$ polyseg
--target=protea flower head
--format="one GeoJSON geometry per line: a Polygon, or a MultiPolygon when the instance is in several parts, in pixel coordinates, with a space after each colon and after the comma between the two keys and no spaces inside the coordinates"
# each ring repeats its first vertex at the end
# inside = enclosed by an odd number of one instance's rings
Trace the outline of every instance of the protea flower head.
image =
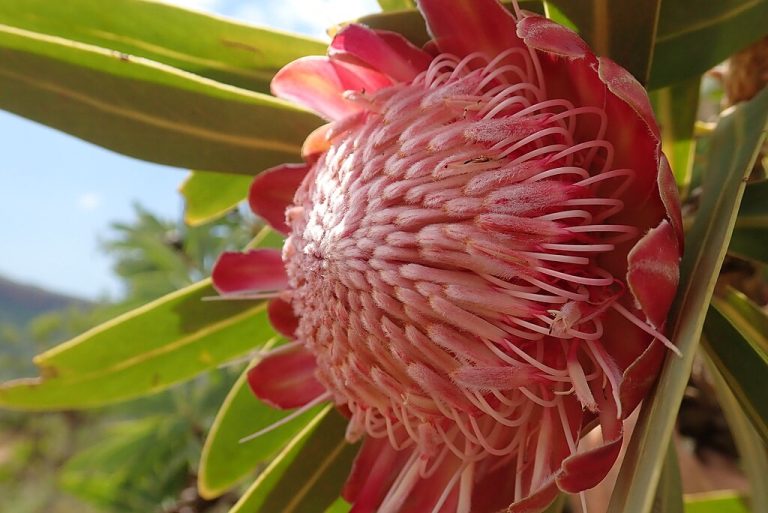
{"type": "Polygon", "coordinates": [[[418,3],[433,38],[422,50],[395,33],[349,24],[334,37],[327,57],[304,57],[283,68],[272,81],[273,93],[315,111],[331,122],[307,137],[303,163],[270,168],[255,179],[250,194],[251,208],[288,237],[281,253],[270,250],[223,254],[214,271],[214,281],[222,294],[273,296],[268,311],[275,327],[294,341],[263,359],[249,374],[250,386],[260,398],[280,408],[300,408],[331,400],[349,417],[348,440],[365,439],[343,493],[355,512],[456,513],[541,511],[559,491],[578,492],[598,484],[614,463],[622,442],[622,420],[637,406],[655,378],[668,341],[661,332],[678,283],[682,228],[675,187],[646,94],[632,75],[610,60],[596,57],[576,34],[544,18],[515,9],[514,16],[494,0],[422,0],[418,3]],[[579,448],[580,435],[599,424],[603,444],[589,451],[579,448]]]}

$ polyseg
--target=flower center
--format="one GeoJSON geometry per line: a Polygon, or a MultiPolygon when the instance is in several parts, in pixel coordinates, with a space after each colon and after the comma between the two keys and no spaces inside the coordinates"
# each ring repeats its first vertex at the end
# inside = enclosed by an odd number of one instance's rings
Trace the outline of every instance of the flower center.
{"type": "MultiPolygon", "coordinates": [[[[283,252],[292,286],[292,304],[300,319],[297,335],[317,357],[319,378],[351,413],[349,437],[388,437],[396,449],[416,444],[423,461],[417,472],[424,478],[449,451],[470,463],[490,456],[517,457],[521,466],[532,421],[540,432],[560,428],[574,451],[578,437],[567,418],[574,405],[597,410],[596,392],[607,378],[617,396],[621,374],[601,345],[604,314],[618,305],[625,287],[614,268],[638,237],[635,228],[610,221],[624,209],[620,197],[634,178],[634,170],[612,168],[612,146],[602,138],[607,129],[605,112],[595,107],[575,107],[564,99],[549,99],[539,79],[537,61],[521,50],[511,50],[490,62],[475,54],[462,60],[442,54],[412,83],[395,85],[372,94],[348,94],[363,109],[330,129],[330,148],[315,165],[297,193],[288,217],[292,232],[283,252]]],[[[533,470],[532,482],[547,475],[543,468],[533,470]]]]}

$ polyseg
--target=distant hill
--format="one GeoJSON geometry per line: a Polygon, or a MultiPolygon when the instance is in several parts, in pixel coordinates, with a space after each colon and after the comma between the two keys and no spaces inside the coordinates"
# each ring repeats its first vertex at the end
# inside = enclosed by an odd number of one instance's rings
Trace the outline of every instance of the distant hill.
{"type": "Polygon", "coordinates": [[[41,288],[16,282],[0,276],[0,322],[9,322],[19,327],[26,325],[28,321],[43,313],[72,306],[88,306],[89,302],[78,298],[51,292],[41,288]]]}

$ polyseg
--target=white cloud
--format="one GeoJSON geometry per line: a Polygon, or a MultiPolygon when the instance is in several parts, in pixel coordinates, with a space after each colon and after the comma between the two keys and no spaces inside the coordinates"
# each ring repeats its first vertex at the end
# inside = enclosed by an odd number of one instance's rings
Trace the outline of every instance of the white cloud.
{"type": "Polygon", "coordinates": [[[340,22],[356,18],[380,10],[375,0],[360,0],[356,1],[342,0],[264,0],[259,2],[245,4],[234,13],[235,17],[261,25],[321,37],[325,36],[326,29],[340,22]]]}
{"type": "Polygon", "coordinates": [[[88,192],[80,195],[77,199],[77,206],[80,210],[88,212],[93,211],[97,209],[101,206],[102,202],[102,198],[100,194],[93,192],[88,192]]]}

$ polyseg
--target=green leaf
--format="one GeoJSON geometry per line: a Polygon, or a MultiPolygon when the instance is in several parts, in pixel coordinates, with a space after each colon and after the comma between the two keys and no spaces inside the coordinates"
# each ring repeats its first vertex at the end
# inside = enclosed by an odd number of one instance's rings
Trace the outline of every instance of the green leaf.
{"type": "Polygon", "coordinates": [[[668,85],[701,75],[742,48],[768,34],[768,0],[726,0],[712,1],[690,0],[662,1],[653,60],[648,87],[652,89],[668,85]]]}
{"type": "Polygon", "coordinates": [[[768,238],[768,180],[754,182],[747,185],[734,232],[729,249],[729,253],[744,258],[768,264],[768,246],[765,242],[768,238]]]}
{"type": "Polygon", "coordinates": [[[202,496],[210,499],[221,495],[251,473],[262,463],[272,458],[313,419],[318,415],[320,407],[310,410],[288,423],[245,443],[239,441],[245,437],[267,427],[286,417],[292,412],[274,408],[258,400],[247,385],[247,369],[239,378],[222,405],[207,436],[202,454],[198,476],[198,488],[202,496]]]}
{"type": "Polygon", "coordinates": [[[347,513],[351,510],[351,505],[344,500],[344,499],[340,497],[327,509],[326,509],[325,513],[347,513]]]}
{"type": "MultiPolygon", "coordinates": [[[[703,2],[698,0],[661,1],[654,46],[651,52],[651,66],[647,84],[648,89],[656,89],[699,76],[737,51],[768,33],[768,0],[725,0],[714,2],[703,2]]],[[[414,43],[421,45],[429,39],[423,19],[416,10],[379,13],[358,20],[374,28],[393,30],[403,34],[414,43]]],[[[637,64],[647,61],[648,49],[643,45],[637,56],[632,54],[632,46],[622,42],[616,51],[617,62],[626,67],[640,69],[637,64]]],[[[645,31],[632,34],[636,41],[648,41],[651,8],[642,11],[645,31]]],[[[559,13],[568,12],[572,0],[555,0],[548,5],[554,5],[559,13]]],[[[627,24],[631,24],[637,2],[625,2],[629,6],[627,24]]],[[[589,10],[587,16],[579,14],[586,19],[595,17],[589,10]]],[[[529,4],[520,2],[525,9],[530,9],[529,4]]],[[[605,5],[612,6],[614,2],[605,1],[605,5]]]]}
{"type": "Polygon", "coordinates": [[[347,442],[344,437],[348,421],[334,409],[327,416],[303,446],[297,457],[293,459],[280,480],[269,492],[260,511],[264,513],[301,513],[309,511],[321,511],[336,501],[348,476],[358,447],[347,442]]]}
{"type": "Polygon", "coordinates": [[[184,452],[189,439],[192,426],[180,416],[167,415],[120,423],[111,426],[104,439],[98,440],[69,460],[59,472],[59,482],[66,491],[87,501],[97,504],[106,511],[152,511],[162,502],[173,497],[174,492],[184,487],[188,471],[188,464],[184,452]]]}
{"type": "Polygon", "coordinates": [[[410,9],[415,9],[415,2],[412,0],[378,0],[378,3],[384,12],[388,11],[410,9]]]}
{"type": "Polygon", "coordinates": [[[750,483],[750,504],[752,513],[768,513],[768,489],[765,485],[765,480],[768,475],[768,451],[766,451],[765,440],[760,438],[760,434],[754,428],[740,403],[732,392],[726,380],[713,362],[708,361],[708,367],[713,378],[715,390],[737,447],[740,459],[740,464],[750,483]]]}
{"type": "Polygon", "coordinates": [[[298,434],[291,441],[262,473],[229,513],[302,513],[306,511],[322,511],[336,500],[349,470],[357,447],[347,444],[344,437],[347,421],[328,405],[298,434]]]}
{"type": "Polygon", "coordinates": [[[266,303],[262,301],[238,302],[205,302],[202,298],[217,295],[209,280],[204,280],[121,316],[35,358],[35,362],[40,368],[42,377],[11,381],[0,386],[0,407],[35,410],[85,408],[98,406],[157,392],[246,353],[268,341],[274,334],[266,315],[266,303]]]}
{"type": "Polygon", "coordinates": [[[234,208],[246,197],[253,178],[247,176],[193,171],[187,177],[181,186],[180,191],[185,200],[184,221],[191,226],[197,226],[205,224],[221,217],[234,208]]]}
{"type": "Polygon", "coordinates": [[[671,441],[665,455],[661,475],[654,500],[652,512],[656,513],[683,513],[683,506],[682,483],[679,464],[674,443],[671,441]]]}
{"type": "Polygon", "coordinates": [[[738,494],[731,492],[712,492],[714,493],[698,494],[686,497],[685,506],[685,513],[752,513],[738,494]]]}
{"type": "Polygon", "coordinates": [[[693,159],[695,148],[694,130],[699,102],[700,76],[696,78],[653,91],[650,96],[662,136],[662,147],[668,158],[678,186],[682,200],[688,197],[692,179],[693,159]]]}
{"type": "Polygon", "coordinates": [[[649,513],[663,463],[663,454],[669,443],[682,396],[685,390],[707,310],[736,216],[744,188],[744,180],[750,171],[762,143],[768,117],[768,88],[751,101],[743,104],[721,119],[712,137],[712,142],[706,163],[708,180],[694,224],[686,238],[686,252],[681,265],[681,280],[677,298],[669,323],[673,337],[684,356],[667,358],[653,393],[644,401],[636,429],[631,440],[610,502],[609,513],[649,513]]]}
{"type": "MultiPolygon", "coordinates": [[[[276,334],[268,321],[265,301],[204,301],[204,298],[218,295],[210,283],[210,279],[206,279],[113,319],[35,357],[42,377],[16,380],[0,385],[0,407],[29,410],[69,409],[95,407],[157,392],[231,360],[267,343],[276,334]]],[[[280,243],[266,227],[256,238],[252,246],[268,247],[280,243]]]]}
{"type": "Polygon", "coordinates": [[[299,158],[301,145],[307,134],[321,123],[315,115],[272,97],[225,85],[151,61],[96,47],[0,25],[0,107],[102,146],[134,157],[179,167],[254,175],[266,168],[299,158]]]}
{"type": "Polygon", "coordinates": [[[708,354],[764,440],[768,444],[768,389],[765,385],[765,377],[768,373],[768,315],[759,307],[741,293],[729,287],[723,293],[722,297],[714,296],[705,324],[706,342],[704,346],[708,354]]]}
{"type": "Polygon", "coordinates": [[[287,63],[306,55],[323,55],[327,49],[325,43],[300,36],[255,27],[158,2],[141,0],[110,0],[107,6],[103,0],[68,0],[64,2],[52,2],[48,0],[3,0],[0,4],[0,24],[109,49],[129,55],[143,57],[214,80],[261,92],[269,92],[269,82],[276,72],[287,63]]]}
{"type": "Polygon", "coordinates": [[[592,48],[596,55],[609,57],[620,63],[642,83],[646,83],[648,79],[661,0],[552,0],[545,3],[548,17],[567,26],[578,27],[580,34],[592,48]]]}

